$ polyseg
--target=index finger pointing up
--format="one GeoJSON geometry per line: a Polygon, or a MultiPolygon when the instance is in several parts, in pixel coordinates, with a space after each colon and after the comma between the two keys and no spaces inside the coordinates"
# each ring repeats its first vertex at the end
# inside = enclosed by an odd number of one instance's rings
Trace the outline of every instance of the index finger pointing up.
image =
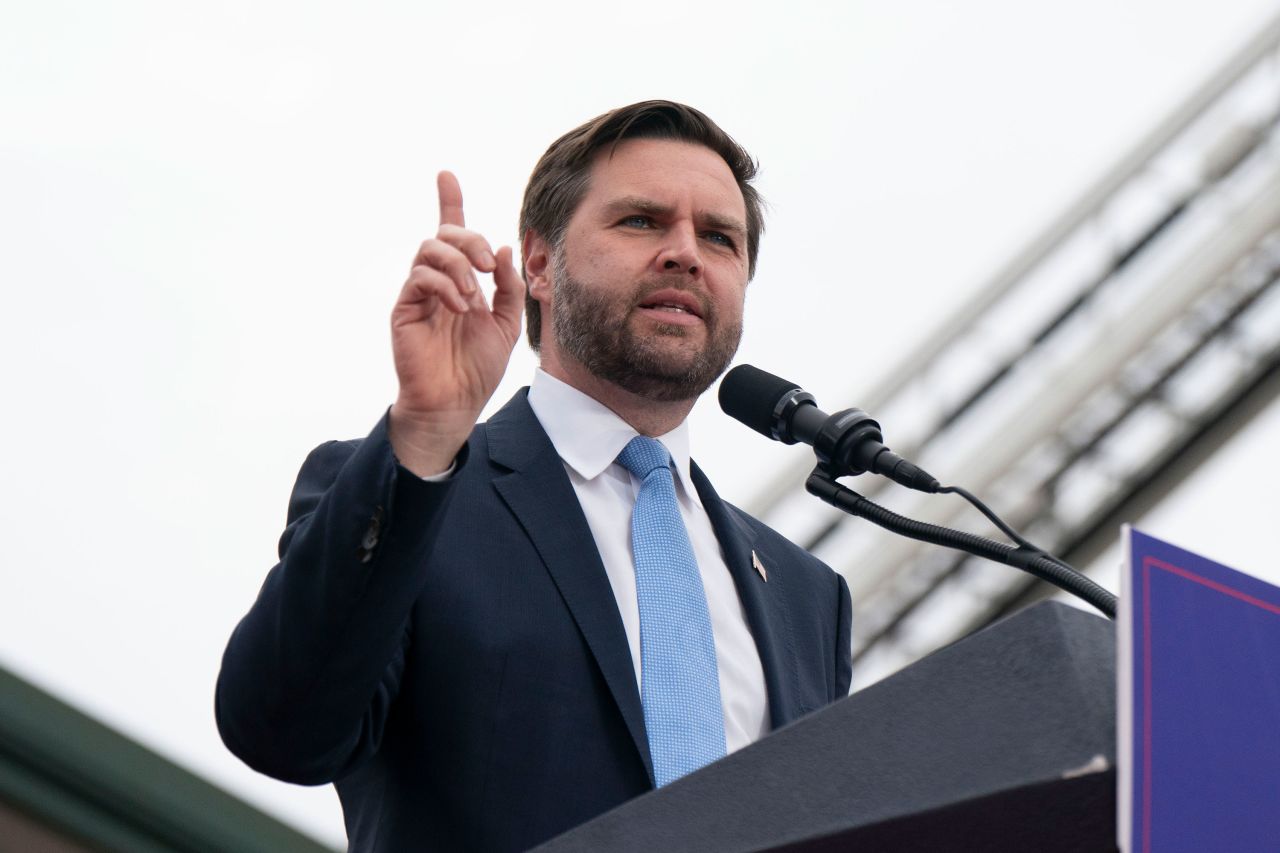
{"type": "Polygon", "coordinates": [[[459,183],[455,175],[448,171],[440,171],[437,180],[441,225],[447,224],[465,227],[465,219],[463,209],[463,199],[459,183]]]}

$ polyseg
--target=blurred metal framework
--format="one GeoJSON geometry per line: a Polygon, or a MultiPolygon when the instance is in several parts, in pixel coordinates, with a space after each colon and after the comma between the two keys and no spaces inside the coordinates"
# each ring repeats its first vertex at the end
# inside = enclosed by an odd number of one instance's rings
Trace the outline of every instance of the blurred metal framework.
{"type": "MultiPolygon", "coordinates": [[[[1075,565],[1086,566],[1116,537],[1117,524],[1153,505],[1280,392],[1280,66],[1280,24],[1276,18],[999,273],[971,302],[857,404],[885,424],[888,444],[942,478],[977,493],[1029,538],[1075,565]]],[[[845,574],[854,595],[856,686],[864,685],[1052,590],[1030,576],[901,539],[831,509],[802,491],[807,466],[787,469],[754,501],[752,511],[845,574]]],[[[905,515],[993,535],[989,525],[956,497],[916,495],[863,478],[854,487],[905,515]]],[[[841,401],[822,401],[829,411],[841,401]]]]}

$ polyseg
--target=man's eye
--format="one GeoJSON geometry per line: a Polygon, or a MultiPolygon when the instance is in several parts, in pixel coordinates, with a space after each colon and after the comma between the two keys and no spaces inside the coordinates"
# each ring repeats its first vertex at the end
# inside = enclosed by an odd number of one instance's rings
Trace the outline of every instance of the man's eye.
{"type": "Polygon", "coordinates": [[[708,232],[704,235],[707,239],[713,242],[724,246],[728,248],[734,248],[736,243],[727,235],[721,232],[713,232],[708,232]]]}
{"type": "Polygon", "coordinates": [[[649,217],[641,215],[632,215],[623,219],[620,223],[629,227],[642,228],[647,228],[651,226],[652,222],[649,217]]]}

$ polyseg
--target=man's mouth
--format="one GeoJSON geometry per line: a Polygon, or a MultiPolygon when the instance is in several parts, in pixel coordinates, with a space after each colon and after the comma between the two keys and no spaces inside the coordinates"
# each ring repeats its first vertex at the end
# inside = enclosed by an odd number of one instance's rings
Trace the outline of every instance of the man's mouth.
{"type": "Polygon", "coordinates": [[[693,314],[694,312],[690,311],[683,306],[671,303],[644,304],[641,307],[659,310],[676,311],[676,312],[693,314]]]}
{"type": "Polygon", "coordinates": [[[680,319],[685,322],[703,319],[703,310],[701,304],[693,295],[685,292],[667,289],[650,295],[639,303],[639,308],[659,314],[668,315],[673,319],[680,319]]]}

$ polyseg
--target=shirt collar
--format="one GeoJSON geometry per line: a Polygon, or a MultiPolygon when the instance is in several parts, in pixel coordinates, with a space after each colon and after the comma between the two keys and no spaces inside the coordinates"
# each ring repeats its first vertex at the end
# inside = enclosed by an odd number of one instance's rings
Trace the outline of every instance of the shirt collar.
{"type": "MultiPolygon", "coordinates": [[[[639,433],[599,401],[537,368],[528,395],[528,402],[562,460],[587,481],[593,479],[611,465],[628,442],[639,433]]],[[[688,424],[684,421],[671,432],[657,437],[671,455],[678,475],[677,480],[688,495],[697,501],[697,495],[690,479],[690,458],[688,424]]]]}

